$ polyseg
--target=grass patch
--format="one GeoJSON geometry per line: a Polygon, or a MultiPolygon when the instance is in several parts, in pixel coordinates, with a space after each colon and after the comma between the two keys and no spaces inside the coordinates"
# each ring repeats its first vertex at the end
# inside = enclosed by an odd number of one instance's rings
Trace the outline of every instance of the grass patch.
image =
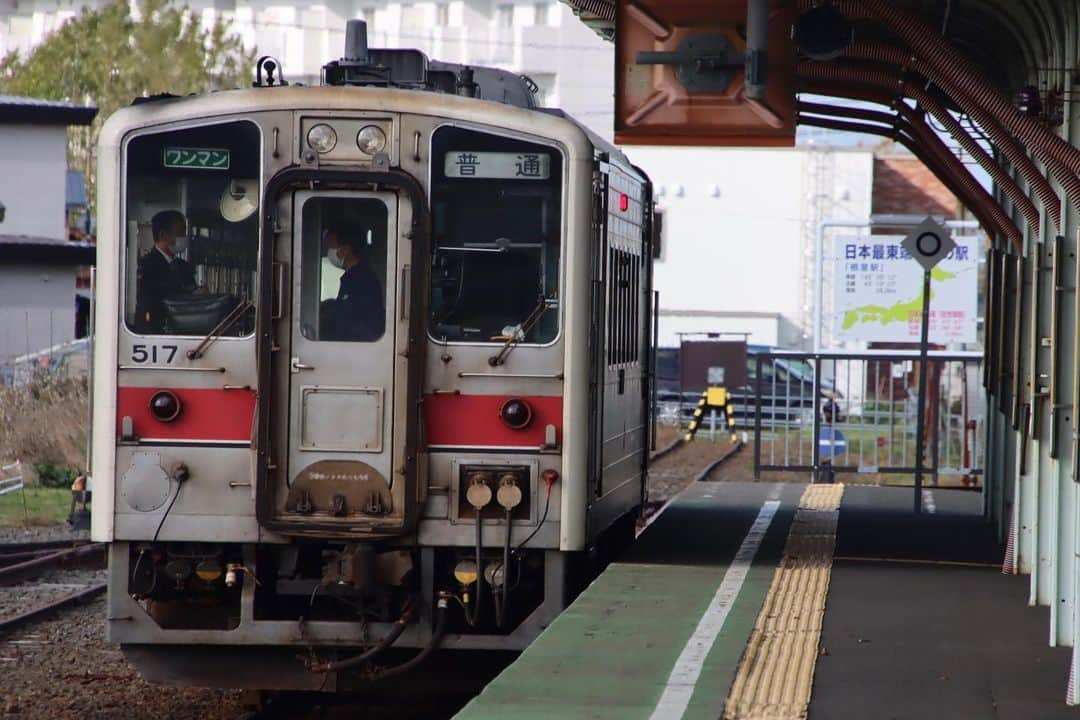
{"type": "Polygon", "coordinates": [[[23,497],[20,491],[14,491],[0,497],[0,526],[49,525],[59,524],[65,522],[70,511],[71,493],[69,489],[58,489],[35,486],[25,487],[26,514],[24,515],[23,497]]]}

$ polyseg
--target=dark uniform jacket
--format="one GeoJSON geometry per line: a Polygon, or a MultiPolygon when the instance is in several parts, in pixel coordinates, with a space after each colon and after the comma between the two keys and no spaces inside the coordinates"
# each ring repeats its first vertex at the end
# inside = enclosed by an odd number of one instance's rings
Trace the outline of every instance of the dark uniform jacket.
{"type": "Polygon", "coordinates": [[[345,341],[371,341],[379,339],[383,334],[385,326],[385,309],[381,287],[375,274],[363,263],[359,263],[346,271],[341,277],[338,295],[332,311],[328,340],[345,341]]]}
{"type": "Polygon", "coordinates": [[[163,299],[179,295],[192,293],[195,288],[195,275],[192,266],[181,258],[174,258],[170,263],[156,246],[139,260],[137,275],[136,310],[135,324],[137,333],[161,333],[164,329],[166,316],[163,304],[163,299]]]}

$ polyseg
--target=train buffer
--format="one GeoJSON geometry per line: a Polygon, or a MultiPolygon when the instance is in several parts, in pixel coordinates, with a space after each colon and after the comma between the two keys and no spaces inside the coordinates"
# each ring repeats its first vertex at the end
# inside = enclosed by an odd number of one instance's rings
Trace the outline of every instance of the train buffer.
{"type": "Polygon", "coordinates": [[[939,718],[1075,718],[1080,712],[1064,703],[1061,681],[1068,673],[1070,649],[1045,647],[1046,611],[1025,607],[1027,580],[1000,572],[1004,550],[983,517],[981,497],[972,491],[932,489],[934,513],[912,514],[910,488],[842,485],[698,482],[682,493],[619,560],[611,564],[539,638],[457,715],[460,720],[568,718],[668,719],[675,718],[824,718],[838,720],[886,717],[939,718]]]}

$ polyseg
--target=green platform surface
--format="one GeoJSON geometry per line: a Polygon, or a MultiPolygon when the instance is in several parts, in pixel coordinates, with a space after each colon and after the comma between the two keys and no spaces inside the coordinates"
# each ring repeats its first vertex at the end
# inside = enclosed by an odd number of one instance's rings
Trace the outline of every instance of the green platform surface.
{"type": "Polygon", "coordinates": [[[710,603],[730,563],[765,501],[772,495],[782,502],[763,540],[752,567],[706,660],[684,717],[715,720],[720,715],[738,663],[774,573],[803,486],[756,483],[696,483],[675,500],[618,562],[613,563],[522,654],[455,717],[465,720],[546,718],[650,718],[676,661],[710,603]]]}

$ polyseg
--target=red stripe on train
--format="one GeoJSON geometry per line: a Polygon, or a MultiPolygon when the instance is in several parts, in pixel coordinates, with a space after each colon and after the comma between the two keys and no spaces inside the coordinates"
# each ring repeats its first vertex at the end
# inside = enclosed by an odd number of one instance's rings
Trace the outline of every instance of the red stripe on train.
{"type": "Polygon", "coordinates": [[[424,402],[427,442],[428,446],[541,447],[545,442],[545,430],[548,425],[556,426],[557,442],[562,441],[562,424],[563,398],[559,396],[441,395],[425,395],[424,402]],[[529,404],[533,413],[532,420],[526,428],[515,430],[506,426],[500,418],[499,411],[504,402],[516,396],[529,404]]]}
{"type": "Polygon", "coordinates": [[[225,390],[217,388],[173,388],[119,387],[117,393],[117,436],[121,434],[122,419],[127,415],[132,418],[135,437],[183,441],[239,441],[250,442],[257,394],[252,390],[225,390]],[[173,422],[161,422],[150,413],[149,404],[152,395],[162,389],[171,390],[180,400],[182,407],[179,415],[173,422]]]}

